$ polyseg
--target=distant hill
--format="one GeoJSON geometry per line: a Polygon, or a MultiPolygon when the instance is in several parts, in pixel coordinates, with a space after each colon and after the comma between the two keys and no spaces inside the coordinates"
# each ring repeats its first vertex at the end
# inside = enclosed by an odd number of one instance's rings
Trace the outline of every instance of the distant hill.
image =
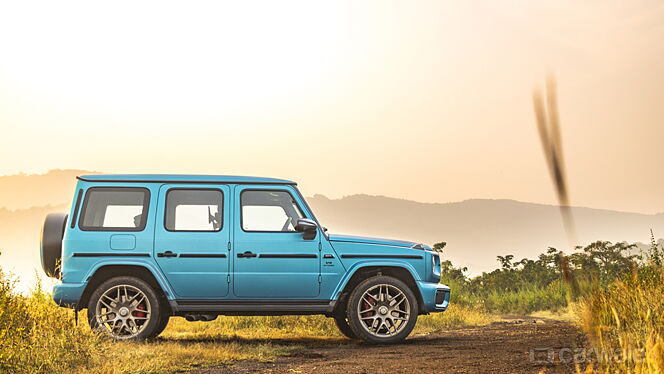
{"type": "Polygon", "coordinates": [[[71,201],[74,195],[74,189],[76,181],[76,176],[87,174],[98,174],[95,172],[80,170],[51,170],[47,173],[43,174],[21,174],[6,176],[0,176],[0,206],[11,210],[59,204],[71,201]]]}
{"type": "MultiPolygon", "coordinates": [[[[565,250],[568,246],[558,207],[510,200],[468,200],[454,203],[432,204],[379,196],[355,195],[331,200],[320,194],[307,199],[320,221],[334,233],[356,234],[409,240],[431,244],[441,241],[449,242],[443,255],[457,265],[468,267],[473,275],[494,269],[498,266],[496,255],[514,254],[517,259],[536,256],[550,246],[565,250]]],[[[79,170],[56,170],[43,175],[18,175],[0,178],[0,264],[5,268],[12,268],[23,278],[32,279],[33,269],[39,269],[39,234],[44,217],[50,212],[64,212],[68,210],[73,193],[76,175],[92,173],[79,170]]],[[[651,227],[658,236],[664,235],[664,214],[652,215],[575,207],[573,212],[578,232],[579,245],[598,240],[648,242],[651,227]]]]}
{"type": "Polygon", "coordinates": [[[27,285],[33,283],[35,270],[41,274],[39,247],[39,240],[41,228],[44,219],[47,214],[55,212],[68,212],[74,192],[77,175],[98,174],[92,171],[67,169],[69,170],[51,170],[44,174],[20,174],[0,177],[0,265],[6,270],[10,270],[21,278],[21,289],[25,289],[27,285]]]}
{"type": "Polygon", "coordinates": [[[6,271],[11,271],[20,278],[22,289],[34,282],[35,269],[42,276],[40,261],[39,244],[41,227],[47,214],[58,212],[68,212],[70,204],[61,204],[59,205],[16,210],[11,210],[0,208],[0,265],[6,271]]]}
{"type": "MultiPolygon", "coordinates": [[[[467,266],[474,275],[497,267],[496,255],[514,254],[517,259],[524,257],[534,257],[550,247],[566,250],[568,246],[558,207],[554,206],[508,200],[468,200],[460,202],[439,204],[422,203],[380,196],[357,195],[336,199],[329,199],[321,195],[316,195],[308,200],[321,223],[329,228],[330,232],[368,235],[410,240],[430,244],[446,240],[445,257],[452,260],[454,264],[467,266]]],[[[574,207],[573,212],[578,233],[579,244],[584,245],[596,240],[639,242],[649,242],[651,227],[656,235],[664,233],[664,214],[651,215],[574,207]]]]}

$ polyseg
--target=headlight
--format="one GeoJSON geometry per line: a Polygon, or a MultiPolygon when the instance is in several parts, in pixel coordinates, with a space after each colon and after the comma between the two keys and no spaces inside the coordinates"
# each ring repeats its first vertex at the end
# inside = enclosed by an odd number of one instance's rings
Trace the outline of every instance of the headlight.
{"type": "Polygon", "coordinates": [[[440,279],[441,268],[440,263],[441,265],[440,253],[436,252],[433,252],[431,258],[432,256],[432,272],[434,277],[438,279],[436,280],[439,281],[440,279]]]}

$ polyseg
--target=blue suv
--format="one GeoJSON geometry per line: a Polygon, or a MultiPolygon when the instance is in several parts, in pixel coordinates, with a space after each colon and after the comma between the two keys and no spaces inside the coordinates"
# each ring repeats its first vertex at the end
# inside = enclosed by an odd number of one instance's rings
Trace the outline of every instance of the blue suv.
{"type": "Polygon", "coordinates": [[[42,265],[47,275],[62,280],[54,287],[53,298],[60,305],[80,310],[86,308],[90,326],[117,339],[144,339],[160,335],[171,316],[181,316],[190,321],[211,321],[219,315],[275,315],[320,314],[334,318],[341,332],[350,338],[376,343],[394,343],[403,340],[414,328],[418,315],[444,311],[448,307],[450,288],[440,283],[440,257],[429,246],[411,242],[329,234],[316,218],[294,182],[277,179],[230,176],[142,175],[91,175],[79,177],[70,214],[49,214],[44,223],[41,245],[42,265]]]}

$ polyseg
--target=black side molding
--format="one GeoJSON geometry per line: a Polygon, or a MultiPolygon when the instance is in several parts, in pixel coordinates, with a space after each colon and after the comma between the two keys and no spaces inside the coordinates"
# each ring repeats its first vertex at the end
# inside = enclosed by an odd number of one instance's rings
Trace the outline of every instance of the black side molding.
{"type": "Polygon", "coordinates": [[[260,253],[259,258],[317,258],[317,254],[261,254],[260,253]]]}
{"type": "Polygon", "coordinates": [[[410,259],[420,259],[424,258],[420,255],[391,255],[371,254],[344,254],[340,256],[343,258],[389,258],[410,259]]]}
{"type": "Polygon", "coordinates": [[[179,305],[258,305],[328,305],[331,300],[313,300],[305,299],[301,300],[295,299],[229,299],[225,300],[203,299],[175,299],[175,303],[179,305]]]}
{"type": "Polygon", "coordinates": [[[74,252],[73,257],[150,257],[150,253],[75,253],[74,252]]]}
{"type": "Polygon", "coordinates": [[[226,254],[216,254],[190,253],[183,253],[178,256],[181,258],[227,258],[226,254]]]}

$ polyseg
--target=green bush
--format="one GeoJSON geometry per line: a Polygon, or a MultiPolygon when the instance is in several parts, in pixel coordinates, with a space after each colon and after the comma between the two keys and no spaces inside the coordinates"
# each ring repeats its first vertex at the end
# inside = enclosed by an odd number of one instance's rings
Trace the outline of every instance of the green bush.
{"type": "Polygon", "coordinates": [[[515,291],[491,291],[484,296],[485,305],[488,311],[496,313],[523,314],[528,314],[537,311],[547,310],[556,311],[566,306],[567,304],[566,292],[561,281],[555,281],[544,287],[538,286],[527,286],[515,291]]]}
{"type": "MultiPolygon", "coordinates": [[[[441,282],[447,284],[452,288],[451,303],[495,313],[526,314],[538,311],[556,311],[567,306],[569,302],[596,289],[605,287],[616,279],[624,279],[630,276],[634,269],[641,269],[642,278],[652,278],[651,272],[641,256],[629,254],[635,246],[624,242],[614,243],[606,241],[596,241],[585,247],[578,247],[576,252],[568,255],[554,248],[550,248],[535,259],[524,259],[516,261],[513,255],[497,256],[501,268],[470,278],[465,275],[467,268],[457,268],[449,261],[442,261],[441,266],[441,282]]],[[[662,263],[662,251],[657,249],[653,238],[653,248],[648,256],[652,263],[662,263]]],[[[445,246],[440,243],[435,246],[440,252],[445,246]]]]}

